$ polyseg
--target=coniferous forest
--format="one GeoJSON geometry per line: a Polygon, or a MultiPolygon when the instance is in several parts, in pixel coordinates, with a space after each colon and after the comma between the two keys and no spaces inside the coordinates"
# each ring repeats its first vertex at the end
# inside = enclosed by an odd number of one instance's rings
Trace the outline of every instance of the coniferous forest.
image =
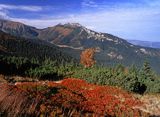
{"type": "Polygon", "coordinates": [[[48,58],[41,62],[33,58],[31,59],[26,58],[22,57],[8,56],[0,56],[0,70],[1,74],[8,75],[17,75],[30,77],[34,78],[38,78],[40,80],[49,80],[54,81],[69,77],[77,78],[85,80],[90,83],[96,84],[99,85],[104,85],[117,86],[129,91],[142,94],[145,93],[160,93],[160,76],[154,72],[147,61],[144,64],[142,68],[139,68],[134,65],[130,66],[131,67],[126,67],[120,64],[117,65],[112,67],[106,67],[93,65],[92,67],[85,67],[84,65],[80,64],[75,64],[74,62],[66,63],[59,63],[48,58]]]}

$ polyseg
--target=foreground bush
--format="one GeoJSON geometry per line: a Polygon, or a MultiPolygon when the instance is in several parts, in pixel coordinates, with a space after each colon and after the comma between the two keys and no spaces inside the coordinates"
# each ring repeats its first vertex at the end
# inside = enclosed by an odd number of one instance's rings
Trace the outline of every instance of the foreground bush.
{"type": "Polygon", "coordinates": [[[100,86],[89,84],[82,80],[70,79],[66,79],[58,83],[52,82],[36,82],[16,83],[16,85],[0,84],[0,112],[5,116],[13,116],[11,117],[18,116],[49,116],[53,117],[58,116],[76,116],[74,117],[83,116],[126,116],[124,117],[130,116],[134,116],[138,117],[143,116],[147,116],[147,114],[138,109],[142,104],[139,100],[135,99],[132,95],[118,88],[107,86],[100,86]]]}

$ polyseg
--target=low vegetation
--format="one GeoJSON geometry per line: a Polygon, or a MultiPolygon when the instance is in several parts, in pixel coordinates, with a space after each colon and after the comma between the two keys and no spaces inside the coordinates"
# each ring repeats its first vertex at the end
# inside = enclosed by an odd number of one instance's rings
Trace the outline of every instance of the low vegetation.
{"type": "Polygon", "coordinates": [[[160,91],[160,79],[158,75],[153,72],[148,62],[144,62],[143,68],[139,68],[133,65],[129,67],[124,67],[124,66],[120,64],[116,66],[112,67],[106,67],[98,66],[94,65],[95,61],[96,60],[92,60],[92,56],[93,55],[89,55],[91,58],[85,60],[84,56],[83,58],[82,56],[83,60],[81,60],[82,65],[76,65],[72,62],[68,63],[63,63],[63,61],[60,65],[57,61],[54,61],[48,58],[41,62],[35,59],[28,59],[23,57],[7,56],[0,56],[0,70],[1,74],[8,75],[17,75],[30,77],[41,80],[53,80],[53,81],[62,79],[65,77],[72,77],[85,80],[90,83],[96,84],[99,85],[104,85],[117,86],[129,91],[141,94],[148,93],[159,93],[160,91]],[[82,66],[84,65],[85,67],[82,66]]]}
{"type": "Polygon", "coordinates": [[[135,98],[132,93],[132,92],[136,95],[143,94],[156,93],[160,93],[160,76],[159,76],[153,72],[148,62],[144,62],[143,68],[139,68],[133,65],[129,67],[125,67],[120,64],[116,66],[111,67],[96,66],[95,64],[96,62],[93,57],[94,49],[88,49],[84,52],[82,52],[81,59],[81,64],[76,64],[73,62],[68,63],[64,62],[54,61],[48,57],[44,61],[40,61],[34,58],[30,59],[24,57],[12,56],[8,56],[0,55],[0,74],[4,74],[0,76],[0,114],[3,116],[48,116],[52,117],[59,116],[109,116],[134,116],[139,117],[144,116],[154,115],[154,113],[150,112],[146,108],[150,107],[144,104],[141,98],[135,98]],[[21,76],[23,77],[16,77],[21,76]]]}
{"type": "Polygon", "coordinates": [[[99,86],[87,83],[83,80],[74,79],[70,79],[72,78],[63,80],[59,83],[53,82],[32,82],[16,83],[16,85],[12,85],[4,84],[0,85],[1,90],[0,91],[0,110],[2,116],[45,116],[55,117],[56,116],[70,116],[77,117],[82,115],[87,117],[90,116],[112,116],[110,117],[119,116],[134,116],[138,117],[143,116],[148,116],[150,115],[144,112],[139,109],[143,104],[143,103],[122,89],[109,86],[99,86]]]}

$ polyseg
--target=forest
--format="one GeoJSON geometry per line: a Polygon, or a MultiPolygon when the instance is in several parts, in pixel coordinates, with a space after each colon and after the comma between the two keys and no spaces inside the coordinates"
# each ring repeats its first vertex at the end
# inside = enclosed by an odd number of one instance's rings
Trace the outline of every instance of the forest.
{"type": "MultiPolygon", "coordinates": [[[[1,55],[0,58],[0,74],[9,75],[14,75],[25,76],[33,78],[40,80],[45,80],[54,81],[61,80],[65,78],[76,78],[85,80],[89,83],[105,86],[105,85],[114,86],[120,87],[130,92],[139,93],[137,94],[152,93],[159,93],[160,91],[160,76],[154,72],[147,61],[144,61],[144,64],[142,68],[138,68],[138,67],[134,65],[127,67],[126,67],[121,64],[112,67],[110,66],[106,67],[102,66],[97,66],[96,64],[96,60],[94,60],[94,49],[85,49],[81,54],[81,59],[79,64],[75,64],[75,62],[60,62],[49,58],[45,58],[44,62],[39,60],[34,58],[30,59],[29,59],[25,57],[7,56],[1,55]]],[[[12,81],[15,82],[17,81],[12,81]]]]}

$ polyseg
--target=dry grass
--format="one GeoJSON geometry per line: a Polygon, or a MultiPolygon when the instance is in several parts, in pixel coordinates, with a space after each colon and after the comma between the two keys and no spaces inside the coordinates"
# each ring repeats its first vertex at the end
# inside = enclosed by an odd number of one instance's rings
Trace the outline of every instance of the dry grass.
{"type": "Polygon", "coordinates": [[[0,75],[0,83],[9,83],[22,82],[35,82],[40,81],[38,79],[34,78],[25,77],[15,76],[5,76],[1,74],[0,75]]]}
{"type": "Polygon", "coordinates": [[[7,80],[5,80],[5,76],[4,75],[0,75],[0,83],[7,83],[7,80]]]}
{"type": "Polygon", "coordinates": [[[40,101],[40,97],[38,97],[38,95],[32,98],[31,98],[29,93],[22,90],[20,90],[15,86],[13,85],[3,84],[1,85],[0,86],[0,112],[4,113],[7,115],[5,116],[11,117],[15,117],[20,116],[20,117],[25,115],[26,116],[30,116],[34,115],[38,116],[39,114],[39,113],[36,109],[40,101]]]}
{"type": "Polygon", "coordinates": [[[160,116],[160,94],[145,94],[147,95],[139,96],[141,95],[137,95],[135,96],[139,98],[137,99],[139,99],[145,104],[141,107],[141,111],[142,110],[151,114],[151,115],[158,116],[156,117],[160,116]]]}

